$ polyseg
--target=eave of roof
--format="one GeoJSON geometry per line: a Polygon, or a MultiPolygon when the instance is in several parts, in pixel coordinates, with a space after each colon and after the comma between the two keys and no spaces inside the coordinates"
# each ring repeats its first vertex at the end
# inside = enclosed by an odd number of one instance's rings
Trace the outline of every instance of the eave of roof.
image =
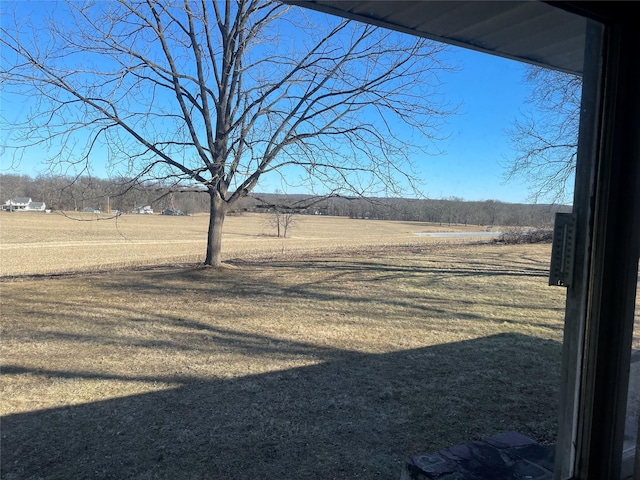
{"type": "Polygon", "coordinates": [[[412,1],[366,0],[337,1],[332,0],[284,0],[289,3],[427,38],[455,45],[580,75],[583,69],[584,43],[588,19],[540,1],[448,1],[416,0],[412,1]]]}

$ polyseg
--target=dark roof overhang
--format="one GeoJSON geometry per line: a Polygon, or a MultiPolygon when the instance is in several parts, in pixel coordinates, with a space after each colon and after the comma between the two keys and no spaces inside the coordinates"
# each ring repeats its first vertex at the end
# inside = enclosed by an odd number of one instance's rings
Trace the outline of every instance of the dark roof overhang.
{"type": "MultiPolygon", "coordinates": [[[[427,38],[475,50],[575,74],[581,74],[583,69],[584,43],[587,19],[562,7],[561,3],[553,4],[540,1],[438,1],[416,0],[412,1],[360,0],[345,1],[323,0],[285,0],[289,3],[427,38]]],[[[579,6],[567,1],[574,10],[579,6]]]]}

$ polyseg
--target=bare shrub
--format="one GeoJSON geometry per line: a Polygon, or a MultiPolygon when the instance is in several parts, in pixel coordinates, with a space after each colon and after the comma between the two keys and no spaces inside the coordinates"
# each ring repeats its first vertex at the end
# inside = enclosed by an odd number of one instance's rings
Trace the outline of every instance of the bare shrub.
{"type": "Polygon", "coordinates": [[[540,228],[528,229],[517,227],[507,229],[493,241],[494,243],[509,244],[528,244],[551,243],[553,239],[553,230],[550,228],[540,228]]]}

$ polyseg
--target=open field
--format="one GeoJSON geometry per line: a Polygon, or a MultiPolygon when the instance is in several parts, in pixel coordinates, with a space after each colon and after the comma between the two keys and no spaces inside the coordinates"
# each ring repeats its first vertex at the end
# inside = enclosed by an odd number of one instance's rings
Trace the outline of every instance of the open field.
{"type": "MultiPolygon", "coordinates": [[[[412,234],[436,226],[326,218],[333,226],[306,232],[301,224],[285,242],[267,236],[269,226],[256,234],[246,217],[230,217],[225,241],[239,249],[228,256],[237,268],[220,270],[181,265],[132,270],[123,268],[84,275],[5,279],[2,284],[0,408],[2,449],[1,476],[4,480],[92,478],[99,479],[397,479],[404,458],[506,430],[516,430],[546,444],[555,439],[565,289],[546,286],[550,245],[506,245],[447,243],[412,234]]],[[[149,218],[145,228],[120,226],[120,231],[141,243],[173,238],[163,220],[198,222],[197,217],[149,218]]],[[[1,245],[18,245],[17,236],[30,237],[38,243],[82,244],[78,232],[45,236],[36,223],[31,233],[5,229],[8,217],[2,216],[1,245]]],[[[93,265],[82,263],[85,270],[128,265],[104,261],[100,253],[112,232],[96,222],[86,227],[97,247],[93,265]]],[[[157,263],[172,263],[171,251],[157,263]]],[[[37,271],[26,259],[23,271],[37,271]]]]}
{"type": "MultiPolygon", "coordinates": [[[[124,215],[116,219],[96,221],[94,214],[69,213],[77,222],[59,214],[13,213],[1,212],[0,217],[0,276],[50,274],[77,271],[92,271],[133,266],[201,262],[205,257],[208,216],[203,214],[185,217],[153,215],[124,215]]],[[[266,214],[247,214],[240,216],[230,216],[226,219],[223,237],[223,255],[225,259],[263,257],[268,254],[282,257],[284,253],[332,251],[341,248],[441,242],[461,242],[453,239],[447,240],[416,236],[417,232],[440,231],[477,231],[483,229],[476,226],[451,226],[413,222],[403,222],[356,220],[340,217],[302,216],[296,218],[287,239],[275,238],[275,228],[269,224],[272,217],[266,214]]]]}

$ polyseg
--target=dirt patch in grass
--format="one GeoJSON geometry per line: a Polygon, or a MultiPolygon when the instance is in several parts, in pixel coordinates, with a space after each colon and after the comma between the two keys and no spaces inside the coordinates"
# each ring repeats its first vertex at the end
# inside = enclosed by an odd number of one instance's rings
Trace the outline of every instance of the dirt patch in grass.
{"type": "Polygon", "coordinates": [[[282,256],[233,262],[237,269],[169,268],[2,282],[2,478],[11,479],[125,478],[344,479],[397,478],[406,457],[507,430],[517,430],[544,443],[554,442],[565,291],[547,286],[549,245],[501,246],[413,246],[353,248],[348,254],[282,256]]]}

